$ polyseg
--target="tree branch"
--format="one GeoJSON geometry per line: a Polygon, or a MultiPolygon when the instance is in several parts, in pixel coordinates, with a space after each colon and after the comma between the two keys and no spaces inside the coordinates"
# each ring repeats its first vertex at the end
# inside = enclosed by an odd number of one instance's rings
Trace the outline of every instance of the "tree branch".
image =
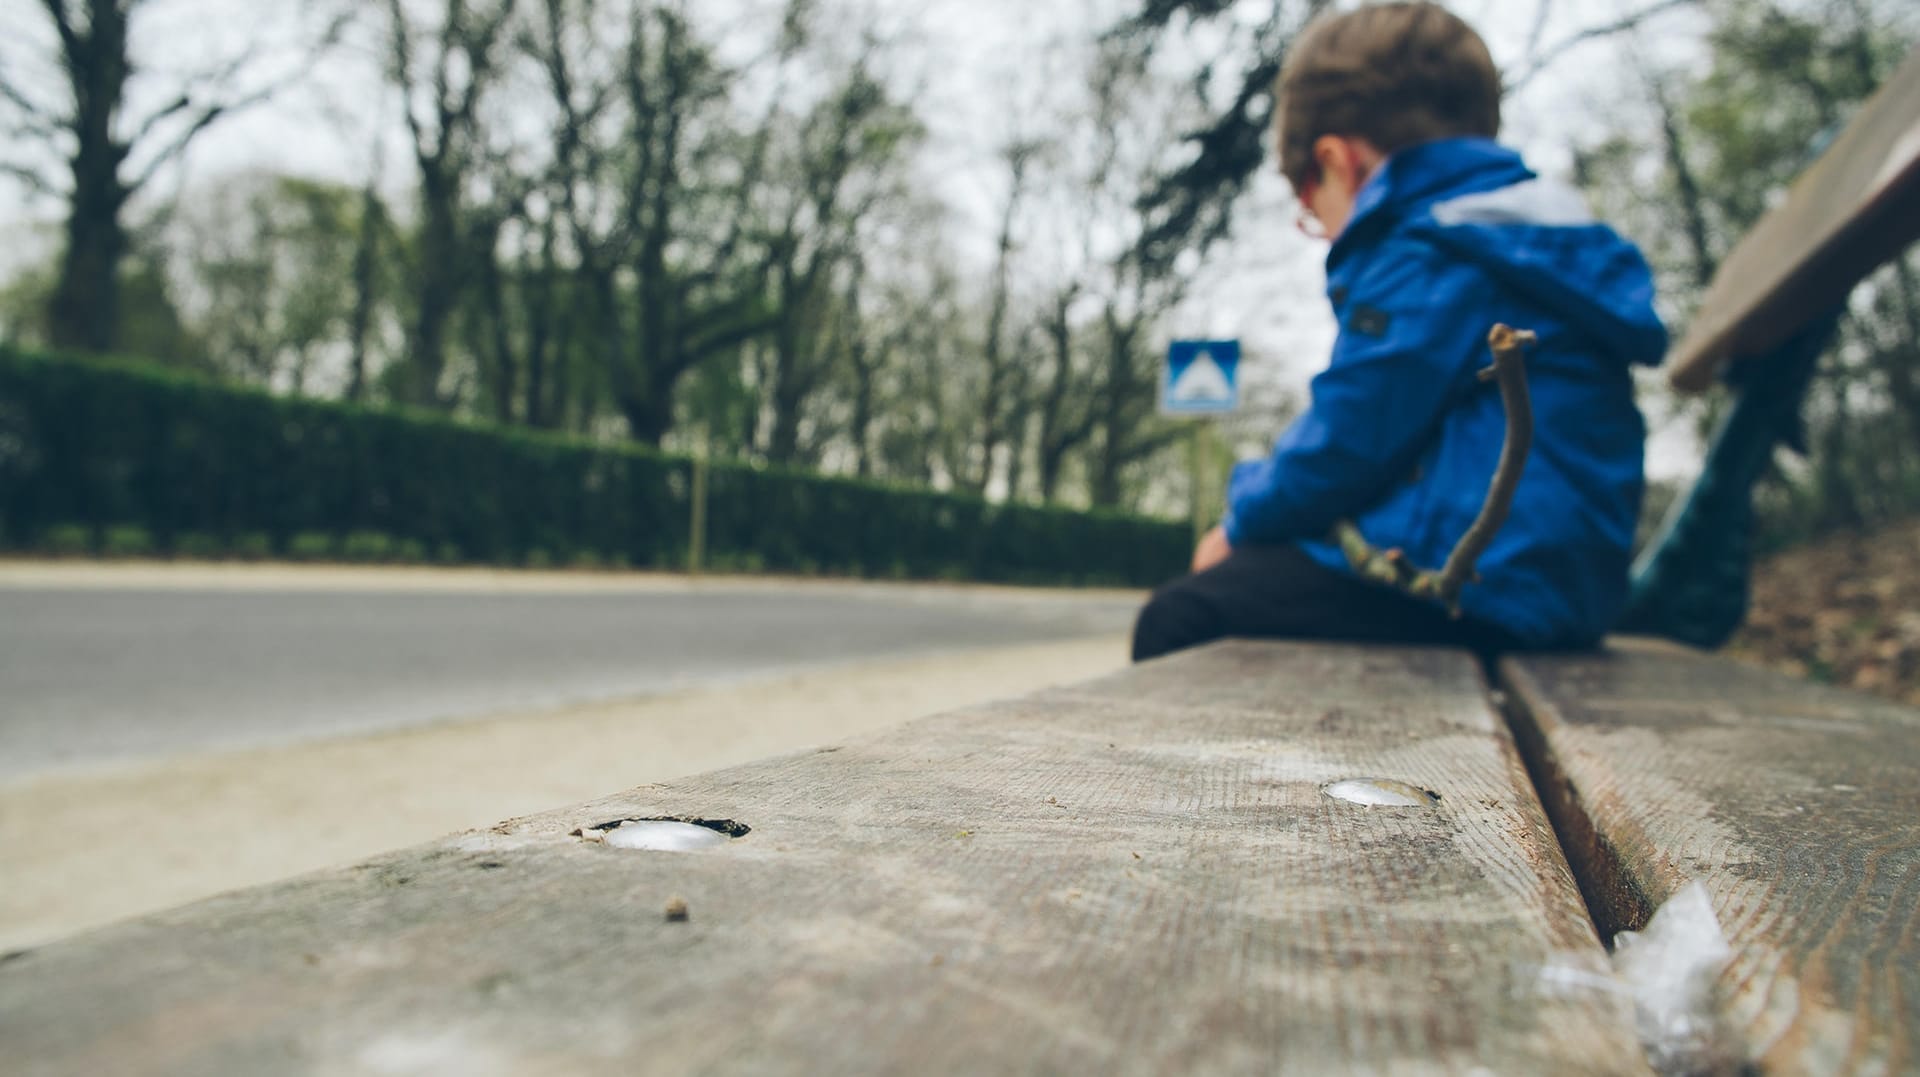
{"type": "Polygon", "coordinates": [[[42,6],[48,13],[54,24],[64,51],[70,62],[75,59],[84,46],[73,26],[65,0],[42,0],[42,6]]]}
{"type": "Polygon", "coordinates": [[[427,156],[425,131],[414,106],[413,91],[412,36],[400,0],[387,0],[387,13],[391,31],[389,41],[391,47],[390,62],[390,77],[400,92],[401,112],[413,143],[416,159],[423,159],[427,156]]]}
{"type": "MultiPolygon", "coordinates": [[[[514,10],[515,0],[501,0],[470,32],[463,26],[458,35],[467,60],[467,78],[457,100],[449,102],[444,59],[451,53],[451,48],[443,52],[441,65],[436,74],[436,91],[442,98],[440,105],[443,131],[467,127],[471,122],[487,83],[493,77],[496,60],[494,49],[514,10]]],[[[449,15],[448,32],[453,33],[453,16],[449,15]]],[[[464,4],[457,9],[464,14],[464,4]]]]}
{"type": "Polygon", "coordinates": [[[1459,595],[1466,584],[1477,580],[1475,565],[1507,518],[1530,449],[1533,430],[1531,405],[1524,369],[1524,348],[1537,340],[1534,333],[1497,323],[1489,333],[1488,342],[1494,357],[1493,365],[1479,372],[1480,381],[1497,381],[1506,415],[1506,432],[1499,460],[1481,510],[1438,571],[1415,568],[1398,548],[1380,551],[1370,545],[1351,521],[1343,520],[1335,525],[1332,537],[1360,577],[1391,586],[1418,597],[1439,599],[1455,617],[1460,616],[1459,595]]]}
{"type": "Polygon", "coordinates": [[[177,99],[165,107],[155,112],[142,122],[128,145],[137,145],[145,140],[154,130],[162,122],[189,109],[192,104],[190,95],[184,92],[177,99]]]}
{"type": "Polygon", "coordinates": [[[60,194],[39,172],[26,166],[10,162],[0,162],[0,175],[9,176],[20,182],[36,193],[50,195],[60,194]]]}
{"type": "Polygon", "coordinates": [[[207,108],[171,143],[152,158],[141,172],[126,188],[129,195],[140,190],[167,164],[184,152],[192,140],[218,120],[227,110],[226,105],[215,105],[207,108]]]}
{"type": "Polygon", "coordinates": [[[11,104],[25,116],[30,126],[29,129],[35,132],[51,132],[56,129],[55,119],[50,110],[29,98],[22,91],[3,76],[0,76],[0,98],[11,104]]]}
{"type": "Polygon", "coordinates": [[[1527,60],[1520,73],[1506,81],[1503,92],[1510,97],[1561,56],[1584,43],[1633,29],[1649,19],[1672,10],[1697,4],[1698,0],[1657,0],[1647,6],[1610,22],[1589,27],[1573,34],[1527,60]]]}
{"type": "MultiPolygon", "coordinates": [[[[195,138],[220,119],[263,103],[306,76],[308,70],[304,67],[238,98],[205,106],[177,137],[156,155],[126,188],[129,196],[143,188],[165,166],[184,152],[195,138]]],[[[179,98],[145,120],[134,137],[126,145],[130,151],[148,138],[164,120],[187,111],[192,107],[191,92],[183,92],[179,98]]],[[[241,54],[216,71],[199,76],[194,81],[204,84],[221,84],[233,79],[254,59],[251,55],[241,54]]],[[[313,47],[317,51],[325,51],[337,42],[347,23],[345,14],[336,17],[313,47]]]]}
{"type": "Polygon", "coordinates": [[[1525,48],[1522,53],[1522,57],[1532,57],[1539,54],[1540,46],[1552,8],[1552,0],[1536,0],[1536,7],[1534,19],[1530,29],[1525,48]]]}

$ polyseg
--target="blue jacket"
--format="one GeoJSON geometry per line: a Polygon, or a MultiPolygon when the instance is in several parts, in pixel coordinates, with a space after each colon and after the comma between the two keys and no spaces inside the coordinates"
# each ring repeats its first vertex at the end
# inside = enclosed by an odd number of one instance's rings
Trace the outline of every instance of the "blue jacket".
{"type": "Polygon", "coordinates": [[[1237,465],[1230,480],[1226,529],[1231,545],[1296,542],[1320,564],[1352,572],[1338,548],[1325,538],[1337,519],[1351,519],[1374,548],[1401,548],[1420,567],[1438,568],[1477,514],[1496,464],[1506,427],[1497,387],[1475,378],[1491,362],[1485,336],[1497,321],[1538,333],[1539,343],[1526,354],[1536,433],[1509,519],[1478,564],[1482,582],[1467,585],[1460,602],[1468,615],[1503,627],[1531,646],[1572,646],[1595,642],[1613,624],[1625,600],[1630,549],[1642,497],[1644,424],[1633,398],[1630,365],[1659,363],[1667,337],[1654,309],[1651,275],[1637,248],[1589,216],[1574,191],[1535,178],[1515,153],[1489,140],[1465,137],[1422,144],[1393,154],[1361,188],[1350,220],[1327,254],[1328,294],[1340,327],[1329,366],[1312,382],[1310,407],[1282,434],[1269,458],[1237,465]]]}

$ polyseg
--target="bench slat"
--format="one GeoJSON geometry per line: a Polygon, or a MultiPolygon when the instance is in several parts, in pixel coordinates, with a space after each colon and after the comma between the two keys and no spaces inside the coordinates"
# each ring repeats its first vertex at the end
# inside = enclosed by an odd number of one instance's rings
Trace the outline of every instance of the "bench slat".
{"type": "Polygon", "coordinates": [[[0,962],[0,1037],[12,1072],[560,1071],[1401,1072],[1645,1072],[1629,1009],[1615,994],[1578,984],[1605,971],[1605,956],[1508,733],[1489,707],[1477,666],[1459,653],[1228,642],[1083,685],[924,720],[860,741],[657,786],[121,925],[0,962]],[[616,818],[687,814],[744,821],[753,832],[723,848],[677,853],[631,851],[569,837],[569,831],[616,818]],[[1326,782],[1387,777],[1440,792],[1437,804],[1364,807],[1327,796],[1326,782]],[[672,897],[685,899],[690,919],[671,923],[662,912],[672,897]]]}
{"type": "Polygon", "coordinates": [[[1920,238],[1920,50],[1916,50],[1845,128],[1821,157],[1797,179],[1783,203],[1766,214],[1738,244],[1720,267],[1685,337],[1671,357],[1671,384],[1686,392],[1709,388],[1728,361],[1767,353],[1814,318],[1838,306],[1860,280],[1920,238]]]}
{"type": "Polygon", "coordinates": [[[1604,929],[1638,926],[1649,912],[1693,879],[1703,880],[1735,956],[1720,978],[1720,1004],[1734,1049],[1772,1073],[1909,1072],[1920,1066],[1913,1039],[1920,1022],[1920,712],[1693,653],[1648,647],[1598,655],[1507,659],[1502,672],[1521,712],[1516,727],[1530,754],[1541,753],[1542,791],[1559,820],[1604,929]]]}

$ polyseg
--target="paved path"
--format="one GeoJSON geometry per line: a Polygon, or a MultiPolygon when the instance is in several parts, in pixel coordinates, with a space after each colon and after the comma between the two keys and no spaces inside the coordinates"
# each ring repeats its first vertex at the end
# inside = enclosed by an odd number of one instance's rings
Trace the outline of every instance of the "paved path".
{"type": "Polygon", "coordinates": [[[453,576],[359,574],[340,577],[348,589],[329,589],[324,574],[202,578],[158,570],[91,576],[68,569],[38,574],[13,566],[0,575],[0,782],[87,764],[290,742],[422,725],[438,720],[643,695],[857,660],[920,655],[980,646],[1067,639],[1125,631],[1138,598],[1116,593],[1070,596],[990,589],[739,582],[704,583],[556,580],[549,590],[535,578],[463,588],[453,576]]]}

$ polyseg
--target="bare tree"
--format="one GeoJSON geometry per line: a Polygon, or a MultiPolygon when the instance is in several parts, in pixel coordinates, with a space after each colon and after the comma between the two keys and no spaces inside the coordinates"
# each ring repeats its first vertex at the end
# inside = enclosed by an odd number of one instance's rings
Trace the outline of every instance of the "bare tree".
{"type": "Polygon", "coordinates": [[[379,281],[383,238],[387,238],[390,226],[386,208],[378,192],[383,160],[376,150],[374,165],[360,191],[360,204],[351,270],[353,300],[348,326],[349,368],[345,398],[357,404],[365,399],[369,383],[370,349],[377,309],[381,304],[379,281]]]}
{"type": "Polygon", "coordinates": [[[855,258],[841,306],[847,322],[844,353],[848,375],[850,403],[847,436],[852,445],[855,458],[855,474],[861,478],[872,477],[876,471],[875,429],[880,420],[882,376],[895,362],[906,342],[907,332],[898,324],[876,328],[864,315],[861,296],[866,280],[864,260],[855,258]]]}
{"type": "Polygon", "coordinates": [[[1178,436],[1178,429],[1156,417],[1158,354],[1163,324],[1185,296],[1187,278],[1162,257],[1163,223],[1150,202],[1177,131],[1188,129],[1199,117],[1196,100],[1185,99],[1136,50],[1112,39],[1096,42],[1085,56],[1084,95],[1070,127],[1081,135],[1063,147],[1067,163],[1061,174],[1063,205],[1052,215],[1078,256],[1061,277],[1039,322],[1048,347],[1031,405],[1036,415],[1036,464],[1042,496],[1052,500],[1060,495],[1060,477],[1072,457],[1082,458],[1089,501],[1100,507],[1119,507],[1132,500],[1126,478],[1178,436]]]}
{"type": "Polygon", "coordinates": [[[769,394],[772,425],[767,451],[773,461],[785,463],[814,462],[825,430],[803,444],[802,425],[812,403],[828,386],[829,378],[840,368],[848,341],[857,335],[858,252],[861,226],[879,203],[897,193],[890,176],[903,150],[920,132],[910,112],[889,99],[884,87],[870,74],[863,55],[842,83],[800,125],[792,164],[798,175],[766,254],[774,316],[769,394]],[[833,287],[835,272],[853,277],[841,289],[833,287]],[[840,302],[841,294],[854,297],[851,305],[840,302]]]}
{"type": "Polygon", "coordinates": [[[989,291],[987,316],[982,353],[985,381],[979,400],[978,445],[973,469],[965,477],[965,486],[976,493],[984,493],[993,477],[997,454],[1023,412],[1015,396],[1023,373],[1019,368],[1025,349],[1018,330],[1009,324],[1015,320],[1012,304],[1012,275],[1022,203],[1030,193],[1034,165],[1042,144],[1030,138],[1016,138],[1003,148],[1002,157],[1007,169],[1008,185],[996,237],[996,255],[989,291]]]}
{"type": "Polygon", "coordinates": [[[575,302],[583,334],[632,438],[657,445],[673,424],[675,389],[690,370],[714,356],[728,355],[772,325],[759,268],[741,255],[748,242],[749,201],[763,175],[773,115],[742,140],[730,114],[732,78],[682,10],[650,0],[625,0],[622,37],[605,32],[616,20],[602,3],[552,0],[538,48],[552,100],[562,119],[552,183],[565,236],[573,249],[575,302]],[[570,58],[564,26],[581,26],[586,39],[574,43],[592,62],[570,58]]]}
{"type": "MultiPolygon", "coordinates": [[[[256,78],[260,51],[255,45],[179,83],[160,107],[137,119],[126,116],[128,85],[140,71],[130,52],[134,15],[150,7],[150,0],[38,0],[57,42],[58,92],[22,84],[15,75],[0,70],[0,99],[12,114],[9,128],[22,146],[38,146],[65,160],[64,178],[21,158],[0,161],[0,169],[36,191],[66,200],[65,244],[49,312],[50,335],[55,346],[103,351],[115,348],[119,322],[120,268],[130,246],[124,215],[129,202],[219,120],[271,96],[282,84],[256,78]]],[[[341,23],[335,21],[319,37],[315,46],[323,50],[337,35],[341,23]]]]}
{"type": "Polygon", "coordinates": [[[1110,299],[1102,312],[1102,365],[1096,400],[1096,433],[1090,480],[1090,499],[1096,507],[1119,508],[1127,502],[1127,470],[1159,453],[1179,438],[1183,431],[1164,422],[1155,422],[1157,360],[1149,333],[1156,320],[1179,301],[1178,289],[1156,290],[1151,279],[1138,279],[1129,299],[1110,299]]]}
{"type": "Polygon", "coordinates": [[[1094,407],[1092,395],[1085,391],[1085,376],[1078,361],[1077,330],[1070,315],[1083,290],[1080,280],[1071,280],[1055,292],[1042,324],[1048,347],[1044,386],[1035,407],[1038,420],[1036,465],[1040,498],[1049,504],[1058,500],[1060,481],[1069,455],[1089,442],[1096,430],[1099,416],[1094,407]]]}
{"type": "Polygon", "coordinates": [[[619,98],[617,79],[598,73],[612,69],[621,45],[599,41],[597,34],[609,15],[602,0],[540,0],[535,19],[521,31],[519,46],[538,66],[547,92],[552,124],[551,157],[537,193],[547,206],[538,227],[539,249],[531,283],[540,299],[531,307],[526,375],[526,415],[528,424],[544,427],[562,425],[573,383],[571,355],[581,341],[577,325],[587,329],[587,343],[614,364],[624,352],[624,336],[616,331],[620,314],[615,281],[619,257],[615,242],[598,231],[618,187],[609,173],[618,138],[605,133],[619,98]]]}
{"type": "Polygon", "coordinates": [[[423,32],[405,0],[386,0],[387,76],[402,98],[402,110],[418,175],[419,234],[409,265],[414,307],[406,360],[393,390],[403,403],[444,408],[454,403],[441,384],[447,361],[447,331],[469,273],[473,253],[468,245],[467,182],[483,143],[480,103],[501,76],[502,52],[516,0],[488,0],[477,5],[466,0],[446,0],[435,30],[423,32]]]}

